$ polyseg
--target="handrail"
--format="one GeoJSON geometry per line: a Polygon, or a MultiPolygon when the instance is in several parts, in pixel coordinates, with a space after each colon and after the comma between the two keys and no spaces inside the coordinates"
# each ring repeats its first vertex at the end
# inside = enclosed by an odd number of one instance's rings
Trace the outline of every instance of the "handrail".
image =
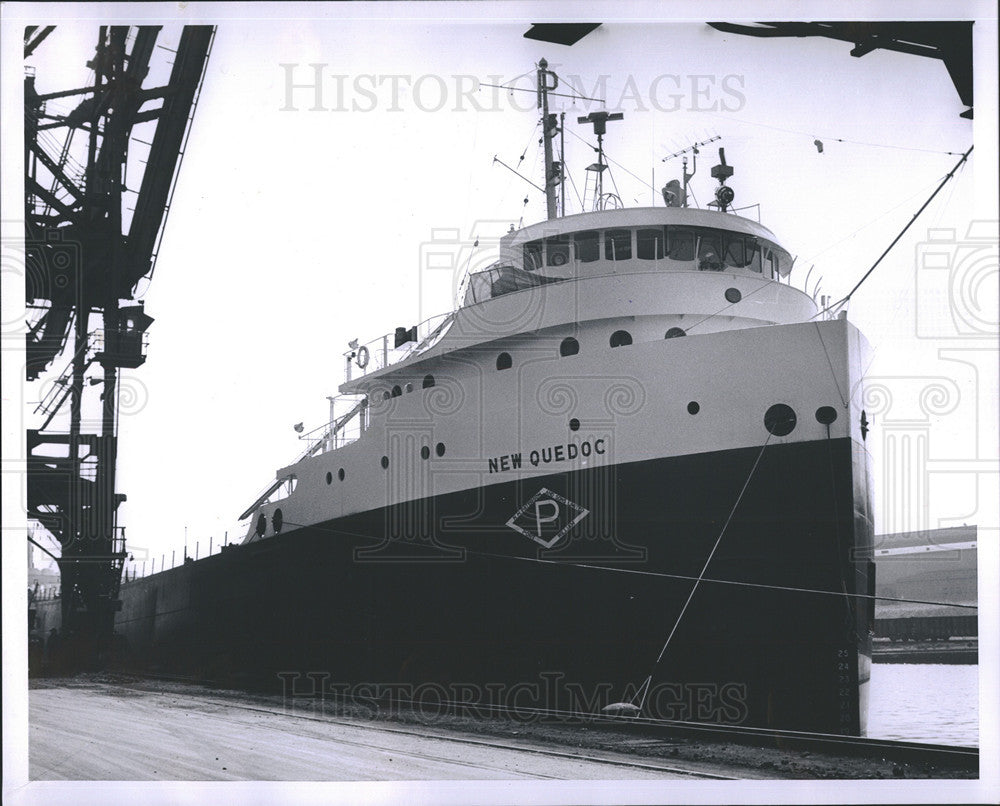
{"type": "MultiPolygon", "coordinates": [[[[391,349],[389,345],[395,334],[389,333],[352,348],[343,354],[345,359],[345,381],[349,383],[356,370],[359,378],[393,365],[426,348],[434,339],[443,326],[463,307],[474,278],[508,268],[516,272],[525,270],[505,265],[502,259],[476,272],[469,272],[467,266],[459,282],[456,310],[432,317],[417,325],[417,339],[391,349]],[[438,323],[437,328],[431,331],[431,323],[438,323]]],[[[755,254],[759,254],[760,276],[765,276],[764,255],[768,253],[788,253],[777,241],[757,234],[738,232],[739,238],[751,238],[755,243],[755,254]]],[[[791,271],[796,259],[792,259],[786,270],[778,265],[778,276],[772,279],[780,284],[783,278],[788,278],[786,284],[791,285],[791,271]]],[[[702,230],[714,228],[697,225],[682,225],[674,228],[691,232],[698,237],[703,237],[702,230]]],[[[723,271],[748,268],[751,261],[742,266],[728,264],[723,261],[718,270],[723,271]]],[[[531,275],[547,282],[560,282],[570,278],[531,275]]],[[[698,240],[692,242],[693,255],[697,256],[700,249],[698,240]]],[[[694,257],[690,260],[678,262],[696,262],[698,257],[694,257]]],[[[717,229],[719,235],[729,230],[717,229]]],[[[490,300],[496,296],[491,293],[490,300]]]]}
{"type": "MultiPolygon", "coordinates": [[[[367,398],[363,397],[345,414],[333,421],[323,434],[298,457],[293,464],[320,452],[320,448],[335,441],[338,433],[356,416],[367,406],[367,398]]],[[[312,433],[320,429],[313,429],[312,433]]]]}
{"type": "Polygon", "coordinates": [[[414,326],[417,332],[417,340],[411,340],[397,347],[389,347],[395,337],[395,333],[386,334],[349,350],[343,354],[345,359],[345,382],[350,382],[355,369],[360,371],[355,377],[359,378],[397,363],[431,346],[455,316],[456,311],[450,311],[429,318],[414,326]]]}
{"type": "Polygon", "coordinates": [[[262,504],[268,500],[273,493],[279,489],[282,484],[286,483],[287,478],[282,478],[276,480],[260,494],[256,500],[239,516],[238,520],[241,521],[248,517],[262,504]]]}
{"type": "MultiPolygon", "coordinates": [[[[329,446],[327,450],[335,450],[337,434],[355,417],[365,410],[369,401],[363,396],[347,413],[329,423],[322,436],[313,442],[287,466],[296,464],[311,456],[321,452],[323,446],[329,446]]],[[[284,484],[292,478],[292,473],[279,478],[272,482],[261,492],[250,506],[239,516],[238,521],[242,521],[251,515],[260,505],[264,503],[284,484]]],[[[322,426],[307,433],[313,433],[323,427],[322,426]]],[[[340,398],[348,396],[338,396],[335,400],[340,398]]]]}

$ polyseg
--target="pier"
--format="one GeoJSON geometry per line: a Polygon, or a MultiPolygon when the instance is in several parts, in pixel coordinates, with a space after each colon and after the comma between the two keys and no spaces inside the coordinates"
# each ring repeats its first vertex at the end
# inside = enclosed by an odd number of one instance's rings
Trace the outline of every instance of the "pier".
{"type": "Polygon", "coordinates": [[[666,731],[626,720],[574,723],[541,714],[522,714],[520,718],[475,718],[438,707],[413,710],[380,708],[375,705],[250,694],[183,681],[101,674],[35,681],[29,693],[31,714],[30,780],[232,781],[553,780],[644,780],[829,779],[975,778],[979,753],[973,748],[949,748],[836,737],[834,743],[815,740],[808,746],[792,740],[732,741],[730,736],[666,731]]]}

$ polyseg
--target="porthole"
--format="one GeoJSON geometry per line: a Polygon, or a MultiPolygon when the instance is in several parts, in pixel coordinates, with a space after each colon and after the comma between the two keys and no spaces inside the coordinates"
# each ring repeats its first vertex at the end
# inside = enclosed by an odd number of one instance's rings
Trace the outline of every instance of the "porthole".
{"type": "Polygon", "coordinates": [[[413,391],[413,384],[411,383],[406,383],[408,384],[405,384],[404,390],[407,394],[413,391]]]}
{"type": "Polygon", "coordinates": [[[740,302],[742,298],[741,292],[735,288],[727,288],[724,294],[726,301],[733,304],[740,302]]]}
{"type": "Polygon", "coordinates": [[[560,356],[565,357],[575,355],[579,353],[579,343],[574,337],[567,337],[560,343],[560,356]]]}
{"type": "Polygon", "coordinates": [[[402,388],[398,385],[392,386],[391,397],[399,397],[402,393],[402,388]]]}
{"type": "Polygon", "coordinates": [[[387,456],[383,455],[381,459],[381,465],[383,469],[387,469],[389,466],[389,460],[387,456]]]}
{"type": "Polygon", "coordinates": [[[667,339],[686,336],[686,332],[684,329],[677,327],[671,327],[665,334],[665,338],[667,339]]]}
{"type": "Polygon", "coordinates": [[[329,485],[332,483],[333,475],[331,474],[333,473],[328,471],[326,474],[326,484],[329,485]]]}
{"type": "Polygon", "coordinates": [[[389,400],[391,396],[389,391],[387,390],[383,391],[382,398],[383,402],[389,400]]]}
{"type": "Polygon", "coordinates": [[[340,481],[344,481],[346,474],[344,468],[340,468],[338,471],[338,478],[340,481]]]}
{"type": "Polygon", "coordinates": [[[797,420],[796,415],[793,409],[785,404],[779,403],[771,406],[766,412],[764,418],[764,424],[767,431],[772,435],[781,437],[790,434],[795,427],[797,420]]]}
{"type": "Polygon", "coordinates": [[[633,342],[631,334],[627,331],[623,330],[618,330],[613,333],[610,338],[610,347],[613,348],[631,345],[633,342]]]}
{"type": "Polygon", "coordinates": [[[508,352],[502,352],[497,356],[496,363],[496,369],[499,371],[511,368],[512,364],[512,358],[508,352]]]}
{"type": "Polygon", "coordinates": [[[258,518],[255,531],[258,536],[262,536],[265,534],[267,522],[264,513],[261,513],[258,518]]]}
{"type": "Polygon", "coordinates": [[[436,446],[435,450],[438,457],[444,456],[445,452],[445,445],[439,442],[436,446]]]}
{"type": "Polygon", "coordinates": [[[817,421],[822,424],[829,425],[836,421],[838,414],[835,408],[828,406],[822,406],[816,410],[815,415],[817,421]]]}
{"type": "Polygon", "coordinates": [[[421,447],[421,458],[425,460],[429,458],[430,454],[430,448],[426,445],[421,447]]]}
{"type": "Polygon", "coordinates": [[[700,409],[699,403],[695,401],[692,401],[687,404],[687,410],[690,415],[695,415],[699,413],[700,409]]]}
{"type": "Polygon", "coordinates": [[[435,380],[433,374],[429,374],[424,377],[422,384],[422,388],[429,388],[435,386],[435,380]]]}
{"type": "Polygon", "coordinates": [[[576,418],[572,418],[569,422],[569,429],[574,432],[579,430],[580,426],[580,421],[576,418]]]}
{"type": "Polygon", "coordinates": [[[272,524],[275,534],[280,533],[283,527],[283,515],[282,511],[279,507],[273,514],[272,520],[272,524]]]}

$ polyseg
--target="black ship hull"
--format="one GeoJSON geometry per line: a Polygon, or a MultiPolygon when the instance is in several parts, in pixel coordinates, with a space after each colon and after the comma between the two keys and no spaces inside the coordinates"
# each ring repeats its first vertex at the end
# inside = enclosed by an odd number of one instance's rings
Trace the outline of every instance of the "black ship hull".
{"type": "Polygon", "coordinates": [[[129,665],[308,693],[316,684],[335,692],[373,696],[387,692],[419,700],[470,700],[499,705],[593,710],[631,698],[660,718],[847,734],[864,733],[873,605],[872,536],[865,450],[848,439],[777,445],[608,466],[503,483],[352,516],[309,528],[286,523],[280,534],[123,585],[116,630],[125,640],[129,665]],[[711,553],[703,581],[691,592],[711,553]],[[644,697],[638,690],[652,676],[644,697]]]}

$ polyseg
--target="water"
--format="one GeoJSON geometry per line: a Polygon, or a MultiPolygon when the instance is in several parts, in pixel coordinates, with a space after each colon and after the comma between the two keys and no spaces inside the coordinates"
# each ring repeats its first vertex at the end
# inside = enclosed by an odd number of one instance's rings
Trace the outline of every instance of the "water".
{"type": "Polygon", "coordinates": [[[872,738],[901,740],[948,745],[979,746],[978,705],[978,665],[964,664],[884,664],[872,663],[869,703],[868,736],[872,738]]]}

